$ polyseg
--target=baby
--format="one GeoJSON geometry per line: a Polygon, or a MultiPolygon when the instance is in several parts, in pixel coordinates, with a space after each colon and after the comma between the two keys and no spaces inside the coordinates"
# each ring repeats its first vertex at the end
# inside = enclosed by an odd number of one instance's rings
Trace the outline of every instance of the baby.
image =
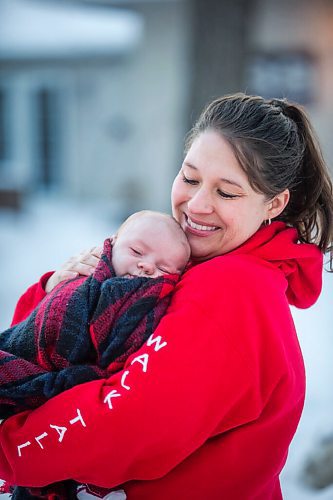
{"type": "Polygon", "coordinates": [[[116,276],[130,277],[137,276],[143,276],[153,278],[160,276],[171,274],[181,274],[184,270],[190,256],[190,247],[186,236],[181,227],[175,219],[169,215],[157,212],[149,211],[141,211],[130,216],[120,227],[116,235],[113,239],[112,262],[116,276]]]}
{"type": "Polygon", "coordinates": [[[150,211],[143,211],[131,215],[120,227],[116,235],[104,242],[103,254],[94,273],[88,278],[81,276],[58,284],[43,300],[27,319],[0,334],[0,418],[5,418],[14,413],[37,406],[60,392],[80,383],[102,377],[106,378],[112,373],[122,368],[128,356],[137,350],[153,332],[167,308],[174,288],[189,259],[190,248],[185,234],[176,220],[169,215],[150,211]]]}

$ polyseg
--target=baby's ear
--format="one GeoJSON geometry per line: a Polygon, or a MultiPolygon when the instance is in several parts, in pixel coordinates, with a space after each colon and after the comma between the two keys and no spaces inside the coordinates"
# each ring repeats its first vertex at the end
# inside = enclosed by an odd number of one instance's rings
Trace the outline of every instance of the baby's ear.
{"type": "Polygon", "coordinates": [[[117,235],[111,235],[109,239],[110,239],[111,243],[112,247],[113,246],[117,238],[117,235]]]}

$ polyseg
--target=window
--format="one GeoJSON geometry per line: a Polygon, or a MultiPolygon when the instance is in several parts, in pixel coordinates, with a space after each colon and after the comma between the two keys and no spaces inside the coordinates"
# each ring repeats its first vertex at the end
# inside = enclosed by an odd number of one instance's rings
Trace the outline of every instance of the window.
{"type": "Polygon", "coordinates": [[[41,88],[37,91],[35,100],[36,108],[36,126],[35,130],[36,136],[36,152],[35,150],[38,169],[38,181],[41,186],[48,188],[57,184],[59,180],[59,129],[58,125],[59,117],[58,101],[59,101],[57,92],[49,88],[41,88]]]}
{"type": "Polygon", "coordinates": [[[1,165],[1,161],[8,159],[9,155],[9,118],[8,105],[9,107],[8,98],[8,94],[4,88],[0,87],[0,167],[1,165]]]}
{"type": "Polygon", "coordinates": [[[308,104],[313,101],[314,89],[314,78],[315,68],[314,61],[310,54],[299,52],[282,52],[260,53],[253,55],[250,59],[247,66],[247,89],[248,93],[257,94],[267,98],[281,98],[286,97],[291,100],[303,104],[308,104]]]}

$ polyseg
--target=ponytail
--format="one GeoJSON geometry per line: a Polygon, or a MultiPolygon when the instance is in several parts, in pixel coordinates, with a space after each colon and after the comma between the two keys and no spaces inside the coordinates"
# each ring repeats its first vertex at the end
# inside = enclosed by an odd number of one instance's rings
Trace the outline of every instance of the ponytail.
{"type": "Polygon", "coordinates": [[[299,105],[289,103],[283,109],[284,114],[296,124],[302,148],[302,157],[298,177],[298,181],[291,191],[290,201],[286,208],[285,213],[289,212],[288,217],[289,221],[298,229],[301,241],[316,243],[323,252],[330,252],[330,268],[332,271],[333,227],[333,195],[332,182],[321,151],[318,140],[308,119],[305,113],[299,105]]]}

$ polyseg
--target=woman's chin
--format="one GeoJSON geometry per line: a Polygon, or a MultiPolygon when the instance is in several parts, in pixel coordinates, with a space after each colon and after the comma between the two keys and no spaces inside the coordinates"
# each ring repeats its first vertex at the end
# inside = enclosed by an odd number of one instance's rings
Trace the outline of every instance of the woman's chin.
{"type": "Polygon", "coordinates": [[[194,262],[202,262],[211,258],[219,254],[216,253],[215,255],[207,248],[203,248],[193,247],[191,246],[192,251],[191,252],[191,260],[194,262]]]}
{"type": "Polygon", "coordinates": [[[208,238],[199,238],[193,235],[187,234],[191,249],[191,259],[194,261],[204,261],[216,256],[223,254],[221,242],[214,242],[214,244],[208,245],[208,238]]]}

